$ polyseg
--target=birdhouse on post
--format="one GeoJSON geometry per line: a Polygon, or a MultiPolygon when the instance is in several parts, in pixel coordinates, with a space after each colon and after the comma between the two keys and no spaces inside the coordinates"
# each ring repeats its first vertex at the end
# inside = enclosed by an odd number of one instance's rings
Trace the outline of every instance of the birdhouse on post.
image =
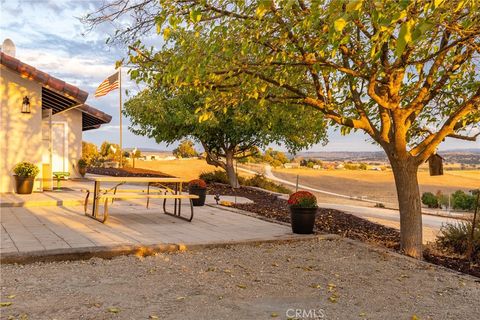
{"type": "Polygon", "coordinates": [[[433,154],[428,160],[429,164],[429,168],[430,176],[434,176],[443,175],[443,159],[440,155],[436,154],[433,154]]]}

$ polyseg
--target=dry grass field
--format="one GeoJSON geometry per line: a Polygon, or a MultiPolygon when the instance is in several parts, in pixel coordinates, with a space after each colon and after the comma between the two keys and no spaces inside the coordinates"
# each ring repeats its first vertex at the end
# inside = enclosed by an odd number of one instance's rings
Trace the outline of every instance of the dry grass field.
{"type": "MultiPolygon", "coordinates": [[[[296,181],[296,176],[299,175],[299,183],[305,185],[327,191],[355,197],[363,197],[390,205],[396,206],[397,199],[393,175],[391,171],[351,170],[317,170],[306,168],[292,169],[276,168],[273,173],[278,177],[292,181],[296,181]]],[[[443,176],[430,176],[427,169],[423,167],[419,172],[420,192],[429,191],[435,193],[439,191],[448,194],[460,189],[466,191],[480,187],[480,170],[446,170],[443,176]]],[[[169,174],[190,179],[198,178],[199,174],[220,169],[207,164],[203,159],[185,159],[183,160],[153,161],[136,161],[136,167],[160,171],[169,174]]],[[[319,201],[340,203],[365,204],[354,200],[340,198],[318,193],[319,201]]],[[[248,168],[259,171],[263,169],[261,165],[248,168]]],[[[246,174],[240,172],[241,176],[246,174]]]]}
{"type": "MultiPolygon", "coordinates": [[[[396,191],[392,171],[335,170],[317,170],[305,168],[297,169],[285,169],[275,169],[274,173],[277,177],[292,181],[296,181],[296,176],[299,175],[299,183],[311,187],[331,192],[357,197],[365,197],[372,200],[396,205],[396,191]]],[[[448,194],[460,189],[466,191],[480,187],[480,170],[459,170],[445,171],[443,176],[430,176],[428,170],[420,170],[418,177],[420,185],[420,191],[423,192],[429,191],[435,193],[440,190],[443,194],[448,194]]],[[[320,193],[320,201],[332,201],[332,196],[322,196],[320,193]]]]}
{"type": "Polygon", "coordinates": [[[209,172],[220,169],[206,163],[206,161],[201,159],[180,159],[182,160],[151,161],[135,160],[135,167],[138,168],[160,171],[167,174],[184,178],[189,179],[194,179],[198,178],[201,173],[205,172],[209,172]]]}
{"type": "MultiPolygon", "coordinates": [[[[138,168],[154,170],[162,172],[171,175],[188,179],[197,179],[201,173],[214,171],[217,170],[224,170],[208,164],[202,159],[179,159],[177,160],[167,160],[163,161],[159,160],[150,161],[136,160],[135,163],[135,167],[138,168]]],[[[239,173],[240,176],[250,176],[250,175],[240,172],[239,173]]]]}

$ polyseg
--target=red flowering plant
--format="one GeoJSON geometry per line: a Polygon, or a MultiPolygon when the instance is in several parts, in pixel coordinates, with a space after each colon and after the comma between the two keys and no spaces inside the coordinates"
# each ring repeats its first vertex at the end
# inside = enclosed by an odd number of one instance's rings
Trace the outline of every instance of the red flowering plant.
{"type": "Polygon", "coordinates": [[[203,188],[203,189],[207,187],[207,185],[205,181],[201,179],[193,179],[195,180],[191,180],[188,185],[189,187],[198,188],[203,188]]]}
{"type": "Polygon", "coordinates": [[[291,207],[304,208],[317,208],[317,200],[315,196],[311,193],[307,191],[300,191],[293,193],[289,198],[288,203],[291,207]]]}

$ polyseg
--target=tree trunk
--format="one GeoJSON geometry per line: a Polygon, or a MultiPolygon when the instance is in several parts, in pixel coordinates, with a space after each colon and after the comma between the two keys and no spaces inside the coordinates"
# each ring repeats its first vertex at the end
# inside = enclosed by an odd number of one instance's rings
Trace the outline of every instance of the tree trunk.
{"type": "Polygon", "coordinates": [[[226,151],[225,156],[226,154],[226,165],[225,169],[229,180],[230,185],[234,188],[236,188],[240,187],[234,165],[234,155],[233,151],[226,151]]]}
{"type": "Polygon", "coordinates": [[[421,199],[417,177],[418,165],[410,160],[391,159],[390,160],[395,180],[399,205],[400,219],[401,249],[404,254],[421,260],[423,247],[422,240],[422,226],[421,199]]]}

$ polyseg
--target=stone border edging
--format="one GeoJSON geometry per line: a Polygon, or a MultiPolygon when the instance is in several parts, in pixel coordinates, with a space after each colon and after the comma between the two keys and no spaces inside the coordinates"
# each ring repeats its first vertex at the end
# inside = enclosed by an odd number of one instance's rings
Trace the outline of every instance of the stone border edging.
{"type": "Polygon", "coordinates": [[[134,255],[143,257],[150,256],[160,253],[167,253],[202,250],[202,249],[223,248],[236,245],[257,245],[265,243],[276,243],[280,244],[319,239],[317,240],[328,240],[325,237],[313,234],[302,236],[294,235],[273,239],[263,239],[237,240],[221,242],[213,242],[194,244],[171,243],[152,245],[124,245],[108,246],[56,249],[30,252],[12,253],[0,255],[0,264],[27,264],[41,262],[51,262],[66,261],[87,260],[96,257],[96,258],[109,259],[119,256],[134,255]]]}

